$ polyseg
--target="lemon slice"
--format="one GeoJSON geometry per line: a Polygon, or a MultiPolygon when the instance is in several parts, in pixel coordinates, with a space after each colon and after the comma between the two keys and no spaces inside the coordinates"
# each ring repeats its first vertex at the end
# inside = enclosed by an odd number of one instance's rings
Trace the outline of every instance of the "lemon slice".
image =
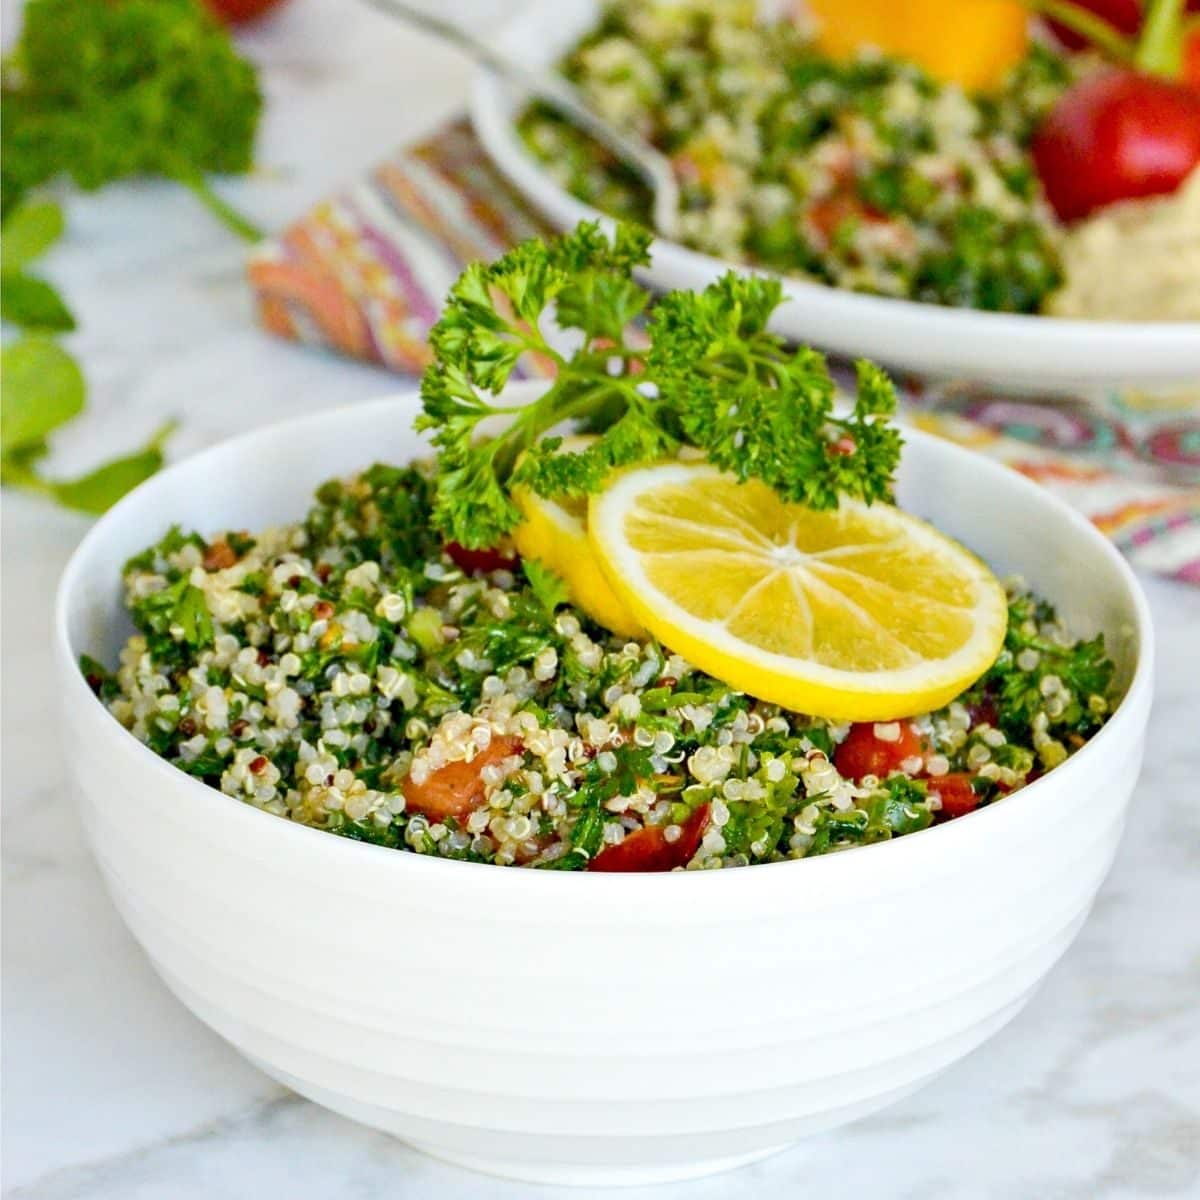
{"type": "Polygon", "coordinates": [[[967,550],[926,523],[894,507],[843,500],[837,510],[819,511],[786,502],[761,481],[743,483],[707,464],[665,463],[627,471],[589,501],[588,532],[599,562],[618,597],[654,636],[699,668],[752,695],[794,710],[841,720],[889,720],[938,708],[960,693],[992,664],[1001,649],[1007,622],[1006,594],[986,566],[967,550]]]}
{"type": "MultiPolygon", "coordinates": [[[[600,567],[587,535],[587,500],[565,497],[556,501],[538,495],[526,487],[516,486],[511,495],[524,518],[512,535],[522,557],[537,559],[563,579],[573,603],[604,627],[624,637],[642,637],[646,632],[613,591],[600,567]]],[[[580,436],[564,439],[564,448],[575,453],[595,439],[580,436]]]]}

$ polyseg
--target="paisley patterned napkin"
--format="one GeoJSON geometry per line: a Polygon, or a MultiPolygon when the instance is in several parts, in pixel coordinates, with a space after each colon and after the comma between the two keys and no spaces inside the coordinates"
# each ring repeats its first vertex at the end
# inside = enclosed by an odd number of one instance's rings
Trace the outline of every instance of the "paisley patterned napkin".
{"type": "MultiPolygon", "coordinates": [[[[416,376],[429,360],[425,338],[445,293],[467,261],[493,258],[517,241],[548,231],[490,164],[466,123],[459,121],[420,144],[397,153],[344,192],[318,205],[277,239],[255,250],[247,268],[263,325],[280,335],[380,363],[398,372],[416,376]]],[[[1186,394],[1152,397],[1132,392],[1046,403],[997,395],[968,384],[939,384],[908,378],[901,380],[905,416],[916,424],[1010,465],[1049,488],[1085,514],[1140,567],[1200,586],[1200,382],[1186,394]]]]}

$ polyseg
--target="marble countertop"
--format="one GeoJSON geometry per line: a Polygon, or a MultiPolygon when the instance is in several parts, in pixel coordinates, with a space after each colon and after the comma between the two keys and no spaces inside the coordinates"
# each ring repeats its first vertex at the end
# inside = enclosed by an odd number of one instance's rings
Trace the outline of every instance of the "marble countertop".
{"type": "MultiPolygon", "coordinates": [[[[51,596],[62,565],[87,526],[84,519],[10,493],[3,505],[3,1189],[14,1200],[222,1200],[226,1197],[406,1199],[583,1195],[484,1179],[441,1164],[290,1095],[249,1066],[170,997],[116,917],[84,847],[56,729],[49,659],[51,596]]],[[[1200,1195],[1200,736],[1200,592],[1147,579],[1160,645],[1159,678],[1147,762],[1124,843],[1089,923],[1028,1008],[992,1041],[899,1107],[735,1174],[625,1196],[675,1200],[777,1196],[1141,1198],[1200,1195]]],[[[55,466],[69,472],[136,443],[169,416],[181,423],[170,450],[175,457],[253,425],[386,393],[395,378],[269,339],[254,327],[241,269],[242,250],[177,188],[146,184],[69,201],[69,235],[44,264],[82,319],[72,342],[90,381],[89,412],[55,440],[55,466]]],[[[246,38],[246,49],[262,64],[269,101],[257,175],[226,186],[228,196],[264,224],[276,227],[407,137],[430,128],[462,100],[468,69],[454,55],[345,0],[298,0],[246,38]]],[[[474,20],[504,6],[494,0],[458,1],[474,20]]]]}

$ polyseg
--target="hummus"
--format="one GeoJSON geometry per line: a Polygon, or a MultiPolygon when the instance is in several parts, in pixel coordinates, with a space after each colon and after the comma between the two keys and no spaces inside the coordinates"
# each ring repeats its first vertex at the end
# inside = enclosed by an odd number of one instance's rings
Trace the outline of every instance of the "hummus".
{"type": "Polygon", "coordinates": [[[1102,211],[1068,231],[1061,251],[1066,284],[1047,301],[1046,311],[1054,316],[1103,320],[1200,321],[1200,169],[1196,169],[1177,192],[1166,197],[1120,203],[1102,211]]]}

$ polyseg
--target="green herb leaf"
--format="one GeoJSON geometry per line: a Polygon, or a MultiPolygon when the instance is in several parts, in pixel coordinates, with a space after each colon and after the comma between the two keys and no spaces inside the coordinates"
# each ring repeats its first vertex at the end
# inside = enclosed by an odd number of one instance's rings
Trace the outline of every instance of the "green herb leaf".
{"type": "Polygon", "coordinates": [[[430,334],[435,361],[423,377],[420,428],[431,430],[438,454],[433,517],[445,537],[471,548],[496,545],[521,519],[508,490],[519,482],[546,496],[581,496],[599,490],[613,469],[661,458],[687,442],[705,451],[709,460],[743,480],[760,478],[787,500],[829,509],[844,495],[871,502],[889,498],[902,440],[887,419],[895,408],[894,388],[880,369],[861,363],[855,408],[848,418],[834,414],[835,387],[822,356],[809,348],[790,349],[767,325],[784,296],[779,281],[729,274],[699,293],[673,291],[656,302],[648,323],[650,345],[626,328],[649,305],[649,296],[633,279],[633,270],[647,260],[648,239],[643,230],[619,226],[611,237],[585,222],[561,239],[525,242],[490,266],[475,264],[455,284],[442,318],[430,334]],[[495,400],[526,353],[548,359],[556,369],[554,382],[535,403],[511,409],[495,400]],[[599,437],[583,452],[566,452],[552,430],[571,420],[599,437]],[[554,323],[576,335],[576,349],[568,357],[556,349],[549,330],[554,323]],[[479,437],[484,420],[507,419],[507,427],[490,437],[479,437]]]}
{"type": "Polygon", "coordinates": [[[159,470],[163,464],[162,444],[175,427],[169,424],[158,431],[143,449],[111,461],[74,480],[66,481],[54,481],[50,483],[54,497],[67,507],[94,514],[103,513],[123,496],[159,470]]]}
{"type": "Polygon", "coordinates": [[[1070,643],[1043,633],[1043,627],[1053,628],[1058,620],[1052,606],[1027,592],[1011,597],[1005,645],[996,663],[968,694],[967,701],[991,697],[999,708],[998,725],[1013,742],[1028,742],[1031,729],[1039,714],[1047,712],[1047,698],[1041,687],[1046,677],[1054,677],[1068,696],[1056,717],[1048,718],[1047,731],[1052,734],[1074,733],[1086,737],[1103,723],[1104,712],[1095,712],[1088,703],[1091,697],[1109,698],[1115,666],[1107,654],[1103,635],[1070,643]],[[1031,669],[1023,669],[1019,662],[1023,651],[1030,651],[1035,664],[1031,669]]]}
{"type": "Polygon", "coordinates": [[[79,657],[80,670],[89,686],[102,699],[107,701],[120,694],[120,686],[118,680],[104,665],[88,655],[84,654],[79,657]]]}
{"type": "Polygon", "coordinates": [[[202,648],[212,644],[214,635],[212,622],[204,592],[191,584],[185,584],[171,615],[171,622],[182,627],[184,640],[194,648],[202,648]]]}
{"type": "Polygon", "coordinates": [[[4,321],[24,328],[58,332],[72,331],[76,326],[74,318],[57,291],[42,279],[16,271],[6,270],[0,276],[0,314],[4,321]]]}
{"type": "Polygon", "coordinates": [[[523,571],[529,582],[535,597],[548,616],[552,616],[557,608],[567,603],[569,598],[566,584],[559,575],[536,559],[523,558],[521,562],[523,571]]]}
{"type": "Polygon", "coordinates": [[[50,202],[30,202],[13,211],[0,228],[0,266],[5,274],[18,272],[39,257],[62,236],[65,221],[60,206],[50,202]]]}
{"type": "Polygon", "coordinates": [[[84,408],[85,386],[83,376],[75,360],[55,342],[43,337],[29,336],[5,346],[0,357],[0,451],[6,457],[16,450],[40,442],[55,429],[79,414],[84,408]]]}

